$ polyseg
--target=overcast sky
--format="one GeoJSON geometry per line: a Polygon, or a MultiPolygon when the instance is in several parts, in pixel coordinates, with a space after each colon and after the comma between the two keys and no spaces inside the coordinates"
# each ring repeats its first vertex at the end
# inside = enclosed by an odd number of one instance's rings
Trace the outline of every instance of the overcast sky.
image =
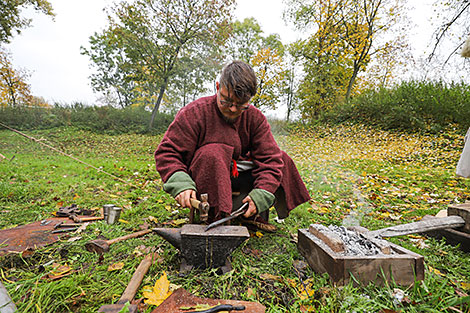
{"type": "MultiPolygon", "coordinates": [[[[77,101],[93,104],[98,96],[92,92],[90,85],[89,76],[91,72],[89,65],[89,58],[80,54],[80,46],[87,46],[89,38],[94,32],[98,32],[105,27],[106,21],[103,9],[114,2],[111,0],[50,0],[56,14],[55,20],[41,14],[33,14],[32,27],[25,29],[21,34],[16,36],[7,47],[12,52],[14,67],[28,69],[32,73],[29,81],[34,95],[44,97],[48,102],[70,103],[77,101]]],[[[236,18],[241,20],[247,17],[254,17],[259,23],[266,34],[279,33],[284,44],[299,39],[299,34],[292,30],[282,19],[284,5],[282,0],[237,0],[236,18]]],[[[416,16],[417,28],[410,31],[418,39],[414,41],[416,51],[423,50],[429,39],[429,24],[425,21],[430,12],[429,8],[421,7],[416,16]]],[[[427,0],[414,0],[415,5],[427,0]]]]}

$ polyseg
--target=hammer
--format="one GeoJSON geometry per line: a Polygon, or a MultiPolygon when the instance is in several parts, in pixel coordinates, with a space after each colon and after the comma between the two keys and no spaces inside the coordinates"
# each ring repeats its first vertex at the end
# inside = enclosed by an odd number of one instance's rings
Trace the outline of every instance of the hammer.
{"type": "Polygon", "coordinates": [[[146,229],[148,230],[144,230],[123,236],[109,240],[100,240],[98,239],[90,241],[85,244],[85,248],[89,251],[91,252],[95,252],[99,254],[102,254],[109,251],[109,246],[114,243],[137,237],[143,236],[153,231],[151,230],[153,229],[146,229]]]}
{"type": "Polygon", "coordinates": [[[201,222],[206,222],[208,218],[208,214],[210,206],[208,202],[208,195],[208,193],[201,194],[201,201],[200,201],[196,199],[190,199],[191,203],[189,222],[191,224],[193,224],[194,220],[194,211],[196,208],[199,212],[199,217],[201,222]]]}
{"type": "MultiPolygon", "coordinates": [[[[101,306],[98,312],[111,313],[117,313],[121,311],[126,303],[132,301],[145,275],[148,271],[153,259],[155,259],[156,253],[150,253],[143,259],[137,268],[132,277],[128,285],[120,298],[116,304],[106,305],[101,306]]],[[[137,313],[137,305],[131,304],[126,312],[133,313],[137,313]]]]}

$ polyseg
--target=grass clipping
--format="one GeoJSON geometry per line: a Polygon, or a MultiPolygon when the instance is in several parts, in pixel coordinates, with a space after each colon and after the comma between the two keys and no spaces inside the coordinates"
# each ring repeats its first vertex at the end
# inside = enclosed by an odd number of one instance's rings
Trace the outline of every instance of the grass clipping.
{"type": "Polygon", "coordinates": [[[143,295],[145,299],[144,303],[151,305],[159,306],[163,301],[171,295],[176,286],[172,286],[168,280],[166,272],[163,272],[163,275],[156,281],[154,286],[143,286],[143,295]]]}

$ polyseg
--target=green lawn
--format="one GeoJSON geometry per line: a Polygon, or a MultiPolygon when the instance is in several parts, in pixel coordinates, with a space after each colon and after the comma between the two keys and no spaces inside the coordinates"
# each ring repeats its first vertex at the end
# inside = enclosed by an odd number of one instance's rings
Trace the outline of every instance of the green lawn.
{"type": "MultiPolygon", "coordinates": [[[[134,135],[111,136],[70,129],[56,129],[27,132],[32,136],[93,166],[87,166],[7,130],[0,130],[0,153],[6,157],[0,164],[0,228],[9,228],[49,217],[59,206],[75,204],[84,208],[98,208],[109,202],[123,207],[122,219],[126,221],[113,226],[98,222],[90,224],[77,241],[68,241],[69,236],[57,243],[38,250],[31,256],[11,255],[0,258],[1,278],[20,312],[95,312],[102,304],[109,304],[118,299],[141,259],[142,245],[155,248],[160,257],[147,274],[142,285],[153,285],[165,271],[170,282],[203,297],[259,301],[272,312],[470,312],[470,257],[456,248],[436,240],[414,235],[394,238],[389,240],[425,257],[425,280],[410,286],[397,286],[392,283],[382,287],[372,285],[336,287],[329,284],[327,275],[319,275],[308,269],[299,276],[293,265],[304,260],[298,251],[295,242],[298,228],[306,228],[310,223],[341,224],[350,212],[362,226],[372,229],[418,220],[426,214],[435,214],[449,204],[470,200],[470,182],[453,175],[464,137],[451,131],[440,137],[380,131],[358,126],[325,126],[308,132],[276,137],[279,144],[294,159],[312,197],[312,201],[299,207],[281,224],[275,223],[279,230],[274,234],[256,233],[233,254],[232,271],[222,276],[210,270],[182,275],[178,272],[180,260],[176,249],[155,234],[114,244],[103,259],[84,249],[84,243],[101,235],[110,239],[138,230],[143,223],[166,227],[178,226],[190,212],[178,208],[175,201],[161,190],[162,183],[154,167],[153,153],[161,137],[134,135]],[[72,268],[72,274],[53,281],[47,278],[56,271],[51,262],[72,268]],[[406,292],[405,301],[397,302],[392,295],[396,287],[406,292]],[[124,266],[121,270],[108,271],[109,266],[120,261],[124,266]],[[119,181],[92,167],[99,168],[129,183],[119,181]]],[[[144,312],[151,312],[155,306],[148,306],[144,312]]],[[[143,296],[141,288],[136,298],[143,296]]]]}

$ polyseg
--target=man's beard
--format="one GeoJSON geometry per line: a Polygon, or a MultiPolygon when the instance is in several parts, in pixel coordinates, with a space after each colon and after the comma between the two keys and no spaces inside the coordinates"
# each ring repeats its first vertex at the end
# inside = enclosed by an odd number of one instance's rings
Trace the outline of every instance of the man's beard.
{"type": "Polygon", "coordinates": [[[227,123],[231,124],[235,123],[235,122],[238,118],[240,116],[238,116],[234,118],[230,118],[224,115],[223,114],[223,118],[227,123]]]}

